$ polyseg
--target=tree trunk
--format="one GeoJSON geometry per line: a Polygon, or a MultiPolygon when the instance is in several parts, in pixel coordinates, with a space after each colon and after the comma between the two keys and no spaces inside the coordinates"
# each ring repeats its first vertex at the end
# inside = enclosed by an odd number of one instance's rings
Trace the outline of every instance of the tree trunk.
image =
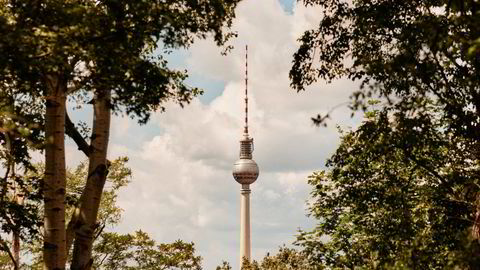
{"type": "Polygon", "coordinates": [[[65,135],[65,128],[66,82],[57,75],[51,74],[46,76],[47,91],[46,100],[45,133],[46,144],[45,147],[45,167],[44,184],[43,188],[45,213],[44,218],[44,234],[43,257],[45,270],[60,270],[65,269],[66,258],[65,219],[65,198],[66,180],[65,157],[64,139],[65,135]]]}
{"type": "Polygon", "coordinates": [[[110,122],[110,91],[97,92],[94,101],[94,115],[91,140],[91,152],[89,156],[89,171],[85,188],[80,199],[80,214],[75,226],[75,236],[72,262],[71,267],[72,270],[83,270],[90,269],[92,263],[91,259],[92,247],[95,230],[97,226],[96,222],[101,198],[108,170],[107,161],[107,151],[109,138],[110,122]]]}
{"type": "Polygon", "coordinates": [[[12,234],[12,251],[13,257],[15,261],[14,269],[16,270],[19,269],[20,265],[21,265],[20,258],[20,239],[18,231],[13,231],[12,234]]]}
{"type": "MultiPolygon", "coordinates": [[[[6,132],[5,137],[7,142],[6,147],[8,151],[7,165],[10,169],[10,181],[9,181],[12,186],[12,201],[20,205],[23,204],[23,201],[19,195],[20,191],[17,188],[14,155],[13,147],[14,141],[12,137],[6,132]]],[[[13,270],[18,270],[20,266],[20,241],[18,228],[14,228],[12,231],[12,243],[11,254],[10,254],[13,265],[13,270]]]]}
{"type": "Polygon", "coordinates": [[[68,259],[73,242],[75,235],[75,227],[78,221],[79,215],[80,215],[80,211],[79,207],[75,207],[70,220],[67,226],[66,231],[66,255],[68,259]]]}
{"type": "MultiPolygon", "coordinates": [[[[20,258],[20,240],[19,231],[15,229],[12,233],[12,251],[15,262],[14,270],[15,268],[15,270],[19,269],[21,265],[20,258]]],[[[14,182],[14,186],[13,199],[18,205],[23,205],[24,199],[24,195],[20,189],[18,187],[16,182],[14,182]]],[[[15,177],[15,164],[12,164],[12,175],[14,179],[15,177]]]]}

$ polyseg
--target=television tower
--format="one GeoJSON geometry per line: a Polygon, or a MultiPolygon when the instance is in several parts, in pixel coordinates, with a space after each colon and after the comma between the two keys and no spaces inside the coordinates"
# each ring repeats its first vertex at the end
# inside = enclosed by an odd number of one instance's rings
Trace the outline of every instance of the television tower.
{"type": "Polygon", "coordinates": [[[240,223],[241,227],[240,232],[240,269],[244,258],[250,261],[251,259],[251,245],[250,222],[250,184],[254,183],[258,177],[259,173],[259,169],[257,164],[252,158],[252,153],[254,149],[253,144],[253,138],[250,138],[248,132],[248,46],[246,46],[246,53],[245,57],[246,62],[245,81],[245,125],[242,139],[240,141],[240,152],[239,159],[234,163],[233,170],[233,176],[236,181],[241,184],[241,213],[240,217],[241,219],[240,223]]]}

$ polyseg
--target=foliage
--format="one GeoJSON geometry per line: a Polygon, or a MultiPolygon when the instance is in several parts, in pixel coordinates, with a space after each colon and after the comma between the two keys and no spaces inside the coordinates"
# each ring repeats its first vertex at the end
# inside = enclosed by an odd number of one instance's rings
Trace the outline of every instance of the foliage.
{"type": "Polygon", "coordinates": [[[162,108],[160,104],[171,98],[183,104],[189,101],[192,95],[198,93],[198,89],[188,87],[183,82],[187,75],[185,71],[172,70],[168,66],[163,54],[168,53],[173,49],[191,45],[195,38],[205,38],[211,34],[220,46],[233,34],[224,30],[230,26],[238,0],[182,1],[81,1],[77,0],[61,1],[56,0],[42,1],[15,1],[1,0],[0,5],[0,53],[2,57],[0,61],[0,81],[16,91],[32,97],[41,98],[44,93],[47,74],[57,74],[66,85],[71,98],[88,102],[92,96],[89,92],[93,90],[110,89],[114,91],[111,102],[116,112],[124,111],[137,117],[142,123],[147,120],[151,111],[162,108]]]}
{"type": "Polygon", "coordinates": [[[0,158],[2,165],[6,170],[11,163],[24,170],[33,169],[30,160],[31,151],[41,149],[43,140],[42,127],[43,119],[41,114],[42,110],[41,104],[37,104],[27,97],[17,94],[13,91],[5,86],[0,85],[0,142],[2,147],[0,151],[0,158]]]}
{"type": "MultiPolygon", "coordinates": [[[[119,189],[126,186],[130,183],[132,171],[126,165],[129,159],[126,157],[120,157],[110,162],[109,171],[106,186],[101,198],[99,214],[98,215],[98,229],[102,229],[108,226],[112,227],[118,224],[121,219],[121,214],[123,210],[116,205],[117,195],[119,189]]],[[[82,162],[73,170],[67,171],[67,192],[66,197],[67,203],[70,207],[67,210],[67,216],[71,217],[75,208],[79,203],[81,194],[86,182],[88,170],[87,162],[82,162]]]]}
{"type": "Polygon", "coordinates": [[[84,214],[74,218],[70,229],[75,229],[72,269],[87,269],[91,254],[93,232],[99,207],[97,198],[101,196],[105,180],[106,156],[108,145],[109,124],[111,111],[137,117],[140,123],[147,122],[152,112],[164,109],[164,103],[171,99],[182,106],[202,91],[186,85],[187,72],[169,68],[164,56],[174,49],[189,47],[195,39],[203,39],[211,35],[218,45],[223,45],[228,38],[234,35],[229,30],[238,0],[164,1],[114,1],[72,0],[20,1],[0,0],[0,55],[0,90],[12,91],[14,95],[22,95],[36,103],[45,103],[46,110],[41,113],[45,120],[45,171],[43,195],[45,212],[44,241],[45,267],[51,269],[64,269],[66,256],[69,252],[72,239],[70,230],[62,231],[65,220],[65,177],[64,122],[68,122],[66,131],[90,159],[87,186],[82,190],[80,211],[84,214]],[[83,104],[93,104],[95,113],[90,145],[76,132],[71,130],[74,125],[69,124],[65,111],[67,97],[83,104]]]}
{"type": "MultiPolygon", "coordinates": [[[[102,234],[105,228],[112,228],[120,222],[122,209],[116,205],[117,194],[119,189],[127,185],[130,181],[131,175],[131,171],[126,165],[129,159],[125,157],[121,157],[111,161],[110,172],[107,178],[107,187],[101,199],[101,204],[97,227],[95,234],[98,238],[102,234]]],[[[81,191],[85,185],[88,169],[85,162],[81,162],[76,168],[67,170],[67,190],[66,195],[67,211],[67,216],[71,218],[76,205],[78,204],[81,191]]],[[[33,269],[43,269],[42,262],[42,239],[39,233],[39,228],[37,228],[35,234],[31,234],[28,238],[24,238],[23,253],[32,259],[31,264],[24,266],[33,269]]],[[[27,176],[37,180],[43,174],[44,168],[44,164],[35,164],[35,171],[30,172],[27,176]]],[[[43,205],[40,200],[30,201],[28,196],[24,202],[27,205],[32,205],[35,210],[39,212],[43,211],[43,205]]],[[[40,225],[40,215],[36,215],[37,221],[40,225]]],[[[30,192],[33,187],[29,187],[30,192]]]]}
{"type": "MultiPolygon", "coordinates": [[[[32,176],[23,177],[16,173],[13,177],[11,174],[5,186],[7,190],[16,192],[8,192],[1,200],[0,216],[1,232],[8,234],[14,232],[12,231],[18,232],[20,237],[25,241],[30,241],[34,240],[42,223],[40,219],[40,214],[37,205],[41,198],[39,194],[39,186],[40,178],[32,176]],[[20,204],[14,199],[17,195],[23,197],[21,198],[27,202],[20,204]]],[[[0,236],[0,242],[4,241],[0,236]]]]}
{"type": "Polygon", "coordinates": [[[231,270],[232,268],[228,262],[226,261],[222,261],[222,265],[216,267],[216,270],[231,270]]]}
{"type": "MultiPolygon", "coordinates": [[[[93,261],[93,269],[167,269],[182,269],[201,270],[201,257],[195,255],[194,243],[185,243],[180,240],[166,244],[158,244],[146,233],[140,230],[132,234],[121,234],[105,231],[113,228],[120,222],[122,210],[116,204],[119,189],[130,183],[131,171],[126,165],[128,158],[122,157],[111,162],[107,179],[107,186],[102,196],[94,246],[93,261]]],[[[88,171],[86,163],[82,162],[76,168],[68,170],[67,192],[66,196],[68,205],[67,216],[71,217],[76,206],[86,181],[86,175],[88,171]]],[[[24,265],[22,269],[43,269],[41,249],[42,242],[37,233],[36,238],[28,238],[32,241],[24,243],[23,252],[25,256],[32,258],[32,262],[24,265]]],[[[11,262],[9,256],[3,252],[0,257],[0,269],[11,269],[11,262]]],[[[44,165],[36,164],[36,170],[39,175],[43,174],[44,165]]],[[[35,207],[41,210],[42,206],[40,201],[27,202],[25,203],[33,203],[35,207]]]]}
{"type": "Polygon", "coordinates": [[[366,119],[356,131],[342,132],[342,141],[336,152],[327,162],[328,170],[314,173],[308,180],[313,189],[309,213],[319,221],[314,231],[303,232],[298,236],[297,243],[304,248],[310,261],[329,268],[390,269],[475,269],[479,262],[480,243],[472,237],[471,228],[478,219],[475,215],[477,195],[480,188],[478,176],[480,168],[475,150],[471,148],[472,141],[455,135],[445,127],[446,123],[440,119],[441,111],[433,102],[426,100],[425,107],[430,109],[423,112],[422,117],[414,116],[409,118],[395,108],[386,107],[380,110],[368,111],[366,119]]]}
{"type": "MultiPolygon", "coordinates": [[[[480,222],[478,173],[480,158],[480,102],[480,52],[478,44],[480,36],[480,5],[479,1],[459,0],[423,1],[363,0],[344,1],[340,0],[303,0],[306,6],[319,6],[322,10],[319,27],[305,32],[299,40],[301,44],[295,55],[290,75],[292,88],[300,91],[319,79],[330,81],[344,77],[361,82],[360,89],[352,94],[351,109],[367,109],[370,98],[375,95],[385,100],[382,110],[367,112],[368,119],[355,131],[343,133],[342,143],[327,164],[329,169],[312,175],[309,181],[313,187],[311,213],[320,222],[315,230],[301,234],[297,242],[304,247],[312,260],[332,268],[420,268],[424,269],[473,268],[478,265],[480,222]]],[[[312,120],[321,125],[329,115],[319,115],[312,120]]]]}
{"type": "MultiPolygon", "coordinates": [[[[471,138],[479,138],[480,114],[480,48],[478,44],[480,37],[480,5],[479,1],[461,0],[445,0],[435,1],[355,0],[351,1],[341,0],[303,0],[305,5],[319,6],[322,10],[321,21],[318,28],[306,31],[299,40],[301,44],[295,55],[290,75],[292,87],[299,91],[320,78],[330,81],[343,77],[361,81],[361,89],[353,93],[352,109],[367,108],[366,101],[373,95],[385,97],[389,104],[399,104],[398,109],[407,114],[421,109],[421,105],[416,101],[425,97],[435,98],[442,108],[442,115],[449,120],[448,126],[457,134],[471,138]]],[[[313,120],[317,123],[323,122],[328,115],[320,115],[313,120]]]]}
{"type": "MultiPolygon", "coordinates": [[[[260,262],[255,261],[251,262],[245,259],[242,264],[242,270],[311,270],[318,269],[308,261],[308,257],[306,255],[303,251],[298,251],[292,248],[288,248],[284,246],[280,247],[279,251],[274,255],[267,254],[260,262]]],[[[217,270],[227,270],[232,268],[221,268],[217,267],[217,270]]]]}
{"type": "Polygon", "coordinates": [[[127,234],[123,235],[115,233],[103,233],[94,247],[94,269],[101,269],[111,270],[120,269],[143,269],[147,270],[180,269],[201,270],[201,257],[193,255],[195,251],[193,243],[185,243],[180,240],[167,244],[158,244],[153,240],[144,232],[140,230],[132,234],[127,234]]]}
{"type": "Polygon", "coordinates": [[[38,113],[42,108],[24,96],[15,94],[5,85],[0,85],[0,159],[2,170],[2,177],[0,181],[0,234],[0,250],[7,250],[9,246],[2,237],[6,234],[14,232],[25,240],[30,239],[35,236],[40,225],[38,210],[32,202],[36,202],[41,199],[40,188],[39,190],[40,178],[34,176],[28,173],[35,169],[30,162],[30,155],[35,150],[41,149],[43,139],[41,129],[42,116],[38,113]],[[18,198],[27,198],[28,203],[19,203],[18,198]]]}

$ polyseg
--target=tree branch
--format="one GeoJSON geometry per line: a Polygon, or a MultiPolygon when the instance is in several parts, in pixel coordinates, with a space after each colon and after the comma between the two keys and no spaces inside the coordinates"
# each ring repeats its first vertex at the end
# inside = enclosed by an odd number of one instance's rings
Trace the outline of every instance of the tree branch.
{"type": "Polygon", "coordinates": [[[105,222],[100,228],[96,235],[95,234],[94,239],[93,241],[97,240],[100,235],[103,231],[106,226],[105,222]]]}
{"type": "Polygon", "coordinates": [[[319,114],[317,114],[317,116],[311,118],[311,119],[315,126],[323,125],[321,124],[326,125],[324,121],[326,121],[327,118],[330,118],[330,114],[342,106],[350,104],[350,102],[343,102],[338,104],[333,107],[323,116],[319,114]]]}
{"type": "Polygon", "coordinates": [[[69,117],[68,113],[66,110],[65,117],[65,132],[77,145],[79,150],[83,152],[88,158],[89,156],[92,151],[90,146],[76,128],[74,124],[69,117]]]}
{"type": "Polygon", "coordinates": [[[8,245],[4,240],[0,238],[0,241],[3,247],[3,250],[7,252],[11,260],[14,265],[14,270],[16,270],[18,269],[18,265],[9,247],[8,246],[8,245]]]}
{"type": "Polygon", "coordinates": [[[102,258],[100,262],[97,266],[100,268],[100,267],[104,262],[109,255],[107,252],[103,258],[102,258]]]}
{"type": "MultiPolygon", "coordinates": [[[[423,162],[422,162],[414,157],[410,151],[404,151],[404,154],[405,152],[407,158],[412,161],[418,166],[419,166],[425,170],[430,174],[436,178],[443,184],[448,184],[448,180],[441,176],[438,172],[433,169],[429,167],[423,162]]],[[[452,187],[448,188],[451,189],[451,188],[452,187]]]]}
{"type": "Polygon", "coordinates": [[[78,220],[79,212],[80,214],[80,209],[77,207],[75,207],[74,212],[73,210],[72,216],[67,226],[66,233],[66,250],[67,258],[69,253],[69,252],[73,243],[75,229],[74,227],[78,220]]]}

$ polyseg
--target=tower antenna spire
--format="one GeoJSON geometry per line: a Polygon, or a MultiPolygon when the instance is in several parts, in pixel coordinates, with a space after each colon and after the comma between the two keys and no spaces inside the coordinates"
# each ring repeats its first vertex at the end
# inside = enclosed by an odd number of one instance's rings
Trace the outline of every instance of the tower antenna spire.
{"type": "Polygon", "coordinates": [[[245,90],[245,121],[244,134],[248,135],[248,45],[246,45],[245,48],[245,90]]]}

